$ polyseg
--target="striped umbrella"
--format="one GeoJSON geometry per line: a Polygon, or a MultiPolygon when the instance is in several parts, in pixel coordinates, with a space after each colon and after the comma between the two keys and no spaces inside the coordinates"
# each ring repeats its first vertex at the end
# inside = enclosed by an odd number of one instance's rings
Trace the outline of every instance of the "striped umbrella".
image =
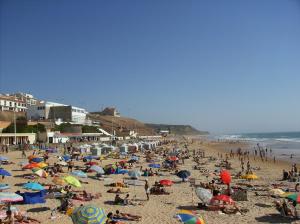
{"type": "Polygon", "coordinates": [[[39,168],[43,168],[48,167],[48,164],[47,164],[43,162],[39,162],[38,165],[39,168]]]}
{"type": "Polygon", "coordinates": [[[0,192],[0,202],[16,202],[23,201],[23,197],[15,193],[7,192],[0,192]]]}
{"type": "Polygon", "coordinates": [[[31,163],[26,165],[22,168],[24,169],[28,169],[39,168],[39,167],[38,163],[31,163]]]}
{"type": "Polygon", "coordinates": [[[181,210],[176,214],[178,215],[176,215],[179,220],[185,224],[205,224],[205,223],[202,217],[198,217],[194,212],[186,210],[181,210]]]}
{"type": "Polygon", "coordinates": [[[40,177],[46,178],[47,176],[48,178],[48,173],[42,169],[33,169],[33,171],[32,169],[33,173],[40,177]]]}
{"type": "Polygon", "coordinates": [[[85,206],[81,206],[75,209],[74,210],[71,215],[72,220],[74,224],[104,224],[106,221],[106,216],[103,209],[91,205],[87,205],[85,206]]]}

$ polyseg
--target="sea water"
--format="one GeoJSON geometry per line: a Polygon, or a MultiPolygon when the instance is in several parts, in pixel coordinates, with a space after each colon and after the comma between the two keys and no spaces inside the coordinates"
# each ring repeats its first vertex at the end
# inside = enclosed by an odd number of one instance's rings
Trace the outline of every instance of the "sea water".
{"type": "Polygon", "coordinates": [[[243,134],[221,135],[216,135],[212,138],[217,139],[235,141],[246,141],[252,144],[252,149],[253,151],[255,146],[256,148],[258,143],[259,147],[268,148],[268,151],[272,150],[272,155],[268,154],[270,157],[274,157],[285,160],[298,163],[300,162],[300,132],[272,132],[268,133],[249,133],[243,134]]]}

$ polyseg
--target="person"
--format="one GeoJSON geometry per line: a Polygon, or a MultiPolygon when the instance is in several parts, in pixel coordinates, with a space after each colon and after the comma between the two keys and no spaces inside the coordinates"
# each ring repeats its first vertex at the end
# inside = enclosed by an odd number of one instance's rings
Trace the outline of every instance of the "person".
{"type": "Polygon", "coordinates": [[[123,204],[125,205],[129,205],[130,201],[129,200],[129,194],[127,194],[125,198],[123,200],[123,204]]]}
{"type": "Polygon", "coordinates": [[[122,213],[118,210],[116,210],[116,214],[113,217],[117,219],[122,219],[130,221],[141,221],[139,220],[143,217],[135,215],[134,215],[127,213],[122,213]]]}
{"type": "Polygon", "coordinates": [[[72,158],[68,163],[68,171],[72,172],[74,164],[72,158]]]}
{"type": "Polygon", "coordinates": [[[283,169],[283,176],[282,180],[288,180],[289,174],[287,171],[283,169]]]}
{"type": "Polygon", "coordinates": [[[148,180],[145,180],[145,186],[144,186],[147,198],[148,202],[149,200],[150,189],[149,185],[148,180]]]}
{"type": "Polygon", "coordinates": [[[116,194],[114,201],[115,204],[123,204],[124,202],[124,201],[120,196],[119,194],[116,194]]]}
{"type": "Polygon", "coordinates": [[[295,191],[298,192],[299,192],[299,186],[300,184],[298,182],[295,186],[295,191]]]}
{"type": "Polygon", "coordinates": [[[113,220],[113,214],[114,213],[110,212],[107,214],[107,218],[105,224],[117,224],[117,221],[113,220]]]}
{"type": "Polygon", "coordinates": [[[20,214],[18,214],[14,215],[15,218],[18,223],[29,223],[33,222],[38,223],[42,223],[38,220],[27,216],[24,216],[20,214]]]}

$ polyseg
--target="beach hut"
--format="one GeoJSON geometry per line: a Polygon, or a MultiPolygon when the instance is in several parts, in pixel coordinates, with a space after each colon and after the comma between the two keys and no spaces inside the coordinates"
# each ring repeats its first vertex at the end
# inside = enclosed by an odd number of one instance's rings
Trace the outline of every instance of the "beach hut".
{"type": "Polygon", "coordinates": [[[120,146],[119,149],[120,153],[127,153],[129,148],[128,145],[124,144],[120,146]]]}

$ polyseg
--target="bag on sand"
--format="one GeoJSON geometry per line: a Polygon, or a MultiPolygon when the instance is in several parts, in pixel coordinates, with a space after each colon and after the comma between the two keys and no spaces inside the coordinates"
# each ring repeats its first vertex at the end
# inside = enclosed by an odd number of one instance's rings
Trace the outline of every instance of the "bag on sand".
{"type": "Polygon", "coordinates": [[[233,200],[238,201],[248,201],[247,195],[247,191],[245,190],[240,189],[235,191],[234,191],[231,197],[232,197],[233,200]]]}

